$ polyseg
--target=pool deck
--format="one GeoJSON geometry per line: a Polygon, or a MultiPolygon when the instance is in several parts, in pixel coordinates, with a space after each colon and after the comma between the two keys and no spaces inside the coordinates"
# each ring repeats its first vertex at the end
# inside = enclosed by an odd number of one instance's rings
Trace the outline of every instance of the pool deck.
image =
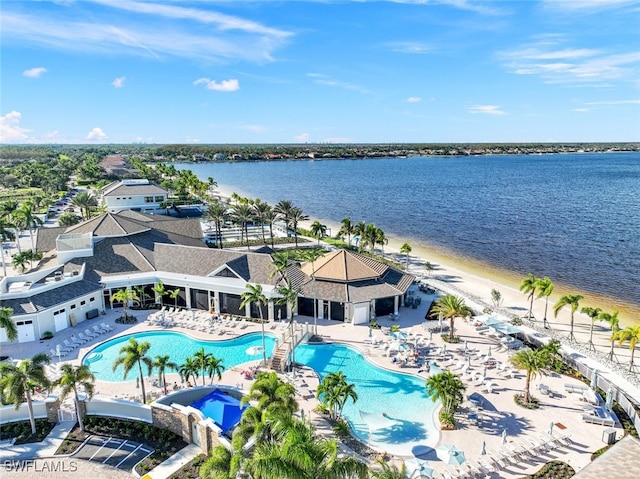
{"type": "MultiPolygon", "coordinates": [[[[458,414],[459,428],[452,431],[441,431],[439,445],[452,444],[464,452],[467,458],[473,461],[489,457],[480,455],[483,440],[489,454],[512,447],[519,447],[546,434],[553,421],[555,435],[568,435],[572,442],[537,455],[525,456],[514,464],[505,465],[489,476],[510,479],[533,473],[550,460],[559,459],[579,470],[590,462],[591,454],[605,445],[602,439],[605,426],[582,422],[582,415],[586,404],[579,394],[567,392],[564,384],[585,385],[579,380],[557,375],[538,377],[532,380],[531,391],[542,403],[538,410],[523,409],[514,404],[514,394],[523,390],[525,381],[522,373],[511,375],[498,374],[496,369],[488,369],[486,379],[496,383],[492,391],[468,384],[465,396],[481,396],[483,405],[481,409],[467,399],[458,414]],[[542,382],[553,394],[543,395],[537,389],[542,382]],[[502,432],[507,429],[506,446],[503,446],[502,432]]],[[[259,324],[250,324],[244,329],[228,329],[225,335],[213,334],[178,327],[170,328],[149,325],[144,319],[153,311],[133,311],[140,321],[133,325],[118,325],[113,322],[121,313],[120,308],[60,332],[52,340],[21,344],[13,344],[3,348],[3,353],[15,359],[29,357],[39,352],[47,352],[72,335],[105,321],[114,331],[102,335],[61,359],[77,365],[86,353],[101,342],[121,335],[153,330],[170,330],[182,332],[198,339],[223,340],[237,335],[261,331],[259,324]]],[[[401,368],[388,357],[383,349],[372,345],[367,325],[356,326],[328,320],[317,320],[318,332],[325,340],[348,343],[361,349],[367,358],[379,366],[407,373],[417,373],[417,368],[401,368]]],[[[313,421],[321,431],[329,431],[313,410],[318,403],[314,396],[318,381],[312,371],[303,369],[297,377],[304,380],[297,382],[299,401],[305,417],[313,421]]],[[[509,365],[509,353],[504,349],[496,350],[494,342],[486,336],[479,335],[471,324],[458,320],[456,324],[456,332],[469,347],[485,354],[492,345],[492,356],[500,363],[509,365]]],[[[416,335],[428,339],[429,333],[424,328],[424,307],[415,309],[401,308],[399,319],[395,322],[387,318],[377,319],[381,326],[400,325],[403,331],[411,331],[416,335]]],[[[115,383],[96,381],[96,397],[135,397],[140,394],[133,374],[130,381],[115,383]]],[[[249,390],[252,381],[241,376],[241,371],[248,368],[247,364],[225,371],[221,383],[249,390]]],[[[422,457],[429,460],[428,466],[443,474],[456,472],[455,468],[437,460],[432,448],[422,457]]],[[[167,384],[181,383],[178,373],[168,373],[167,384]]],[[[447,345],[454,358],[463,357],[454,345],[447,345]]],[[[147,383],[147,391],[157,395],[162,393],[160,389],[147,383]]],[[[432,340],[436,348],[443,345],[439,335],[434,334],[432,340]]],[[[379,339],[390,339],[379,330],[373,330],[373,335],[379,339]]],[[[299,323],[313,323],[313,318],[297,317],[299,323]]],[[[423,296],[423,305],[428,305],[432,298],[422,293],[416,293],[423,296]]],[[[474,371],[482,370],[476,359],[470,363],[474,371]]],[[[398,462],[411,457],[411,451],[407,451],[407,456],[392,458],[398,462]]],[[[622,436],[623,430],[617,425],[617,438],[622,436]]],[[[278,333],[268,326],[266,331],[278,333]]],[[[250,363],[257,366],[259,360],[250,363]]]]}

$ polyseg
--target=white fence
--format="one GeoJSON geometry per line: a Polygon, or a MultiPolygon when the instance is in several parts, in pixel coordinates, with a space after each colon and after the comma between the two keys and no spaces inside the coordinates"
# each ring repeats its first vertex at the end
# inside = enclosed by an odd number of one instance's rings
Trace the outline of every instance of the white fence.
{"type": "MultiPolygon", "coordinates": [[[[13,405],[4,406],[0,407],[0,424],[2,424],[29,420],[29,414],[28,412],[27,403],[22,403],[17,411],[13,405]]],[[[39,401],[34,401],[32,404],[35,419],[47,418],[46,406],[45,402],[39,401]]]]}
{"type": "Polygon", "coordinates": [[[103,416],[140,421],[148,423],[152,423],[151,406],[129,401],[113,399],[96,399],[94,398],[86,402],[86,415],[103,416]]]}

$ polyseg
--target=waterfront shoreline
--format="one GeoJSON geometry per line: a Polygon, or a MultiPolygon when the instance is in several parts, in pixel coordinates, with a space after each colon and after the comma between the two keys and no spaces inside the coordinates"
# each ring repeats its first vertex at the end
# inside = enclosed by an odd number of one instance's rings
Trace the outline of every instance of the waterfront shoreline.
{"type": "MultiPolygon", "coordinates": [[[[454,283],[462,295],[478,298],[487,305],[491,305],[491,290],[495,289],[501,292],[506,307],[511,308],[513,314],[522,316],[528,312],[529,302],[526,295],[519,291],[519,285],[526,275],[515,273],[468,256],[464,256],[429,245],[414,238],[396,236],[391,232],[384,232],[389,242],[384,249],[385,255],[402,263],[405,256],[399,253],[401,246],[407,242],[412,248],[409,272],[428,281],[429,276],[424,265],[427,260],[436,268],[432,273],[432,279],[445,278],[445,282],[454,283]]],[[[554,291],[549,300],[547,317],[551,322],[561,321],[569,323],[570,319],[566,311],[561,311],[556,319],[553,314],[553,306],[561,296],[568,294],[582,294],[584,298],[580,304],[581,308],[585,306],[598,307],[607,312],[618,309],[621,327],[636,325],[640,322],[640,305],[624,302],[617,298],[585,291],[570,285],[561,284],[550,278],[554,283],[554,291]]],[[[331,235],[335,237],[340,228],[340,221],[314,216],[298,226],[308,230],[314,221],[319,221],[331,229],[331,235]]],[[[217,189],[219,196],[230,199],[234,193],[243,196],[252,197],[250,191],[243,191],[229,185],[218,185],[217,189]]],[[[589,317],[577,311],[575,322],[590,321],[589,317]]],[[[534,306],[534,316],[541,318],[545,315],[543,311],[536,312],[534,306]]],[[[538,299],[534,304],[544,303],[542,299],[538,299]]]]}

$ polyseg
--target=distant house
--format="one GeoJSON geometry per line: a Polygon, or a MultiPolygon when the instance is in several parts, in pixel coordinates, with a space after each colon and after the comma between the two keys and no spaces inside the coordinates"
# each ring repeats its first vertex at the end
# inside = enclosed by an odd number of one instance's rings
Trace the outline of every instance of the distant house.
{"type": "Polygon", "coordinates": [[[127,179],[114,182],[102,188],[101,195],[101,200],[107,211],[111,213],[115,213],[125,210],[130,210],[145,213],[166,213],[164,206],[168,196],[168,191],[161,187],[150,182],[146,179],[127,179]]]}

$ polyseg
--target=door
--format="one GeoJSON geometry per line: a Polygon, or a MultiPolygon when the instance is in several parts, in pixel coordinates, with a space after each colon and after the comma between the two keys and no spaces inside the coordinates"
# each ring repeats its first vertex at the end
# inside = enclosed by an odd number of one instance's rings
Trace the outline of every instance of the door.
{"type": "Polygon", "coordinates": [[[199,446],[200,444],[200,440],[198,428],[198,424],[196,420],[192,420],[192,443],[199,446]]]}
{"type": "Polygon", "coordinates": [[[68,321],[66,313],[57,313],[59,314],[54,314],[54,318],[55,330],[57,332],[67,328],[68,326],[68,321]]]}
{"type": "Polygon", "coordinates": [[[21,343],[35,341],[35,332],[33,322],[32,320],[25,320],[21,321],[16,321],[16,326],[18,333],[18,342],[21,343]]]}

